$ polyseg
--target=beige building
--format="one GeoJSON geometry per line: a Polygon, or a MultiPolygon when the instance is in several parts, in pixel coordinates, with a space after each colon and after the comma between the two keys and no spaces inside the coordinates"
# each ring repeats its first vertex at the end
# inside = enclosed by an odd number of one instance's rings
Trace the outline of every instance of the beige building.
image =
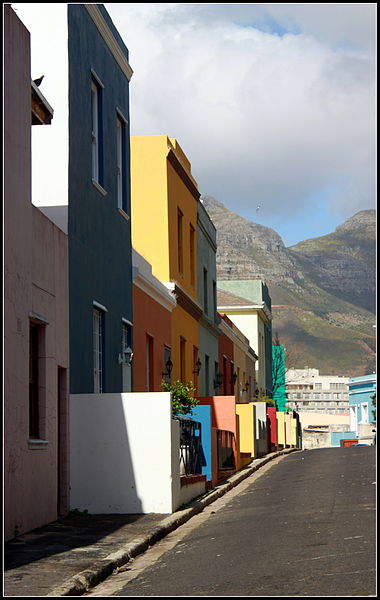
{"type": "Polygon", "coordinates": [[[67,513],[69,507],[68,410],[68,251],[66,234],[46,217],[31,201],[31,127],[44,127],[50,124],[53,114],[53,110],[36,85],[31,81],[30,60],[30,35],[9,4],[4,9],[4,227],[4,535],[6,540],[46,524],[67,513]]]}
{"type": "Polygon", "coordinates": [[[289,369],[286,373],[286,382],[287,406],[299,412],[306,411],[310,413],[325,413],[331,415],[348,415],[349,411],[348,386],[349,378],[344,376],[320,375],[318,369],[306,367],[303,369],[289,369]]]}

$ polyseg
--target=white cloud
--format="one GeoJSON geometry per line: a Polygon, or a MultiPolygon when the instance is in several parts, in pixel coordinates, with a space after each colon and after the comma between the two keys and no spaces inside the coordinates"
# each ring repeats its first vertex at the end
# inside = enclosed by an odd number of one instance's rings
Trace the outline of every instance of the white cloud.
{"type": "Polygon", "coordinates": [[[213,195],[234,210],[245,211],[258,200],[265,202],[267,209],[290,219],[303,211],[304,205],[324,190],[334,190],[329,196],[335,212],[346,219],[356,211],[374,206],[374,164],[375,135],[374,120],[375,74],[373,51],[374,5],[350,4],[279,5],[105,4],[130,51],[130,61],[135,72],[131,85],[131,116],[132,134],[139,135],[164,133],[177,138],[191,162],[193,173],[203,194],[213,195]]]}
{"type": "MultiPolygon", "coordinates": [[[[202,194],[212,195],[232,209],[255,221],[257,202],[262,204],[261,223],[274,228],[282,235],[281,224],[303,229],[303,238],[312,237],[313,220],[301,221],[321,199],[328,210],[326,214],[326,233],[359,210],[373,207],[375,195],[375,40],[376,4],[255,4],[105,3],[106,8],[129,50],[130,63],[134,71],[130,86],[132,135],[166,134],[177,139],[192,164],[192,171],[202,194]]],[[[48,76],[43,86],[53,103],[55,89],[50,93],[48,76]]]]}

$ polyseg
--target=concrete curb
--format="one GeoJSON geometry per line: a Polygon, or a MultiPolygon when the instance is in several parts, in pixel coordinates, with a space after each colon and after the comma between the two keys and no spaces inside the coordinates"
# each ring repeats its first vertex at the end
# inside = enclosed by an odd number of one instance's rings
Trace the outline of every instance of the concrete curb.
{"type": "Polygon", "coordinates": [[[105,558],[94,562],[91,568],[84,570],[49,592],[46,596],[79,596],[85,593],[112,574],[114,570],[128,563],[131,559],[144,552],[151,546],[186,522],[195,515],[199,513],[207,506],[219,498],[274,458],[301,450],[298,448],[288,448],[271,453],[254,461],[233,475],[214,490],[205,494],[188,504],[186,508],[180,509],[166,518],[158,525],[152,528],[150,534],[143,538],[136,538],[105,558]]]}

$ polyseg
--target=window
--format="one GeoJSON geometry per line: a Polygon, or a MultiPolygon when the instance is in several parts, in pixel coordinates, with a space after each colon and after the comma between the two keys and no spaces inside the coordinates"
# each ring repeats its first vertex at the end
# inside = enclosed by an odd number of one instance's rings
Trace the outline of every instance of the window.
{"type": "Polygon", "coordinates": [[[219,383],[218,378],[219,368],[219,364],[216,360],[214,363],[214,388],[218,393],[219,389],[219,383]]]}
{"type": "Polygon", "coordinates": [[[208,396],[209,396],[210,391],[209,380],[209,369],[210,359],[208,355],[205,355],[205,395],[208,396]]]}
{"type": "Polygon", "coordinates": [[[229,381],[230,389],[230,394],[233,395],[234,395],[234,385],[235,387],[234,378],[234,362],[232,361],[230,361],[230,377],[229,381]]]}
{"type": "Polygon", "coordinates": [[[190,281],[192,286],[196,285],[195,284],[195,231],[194,227],[190,224],[190,281]]]}
{"type": "Polygon", "coordinates": [[[204,312],[207,316],[208,314],[208,272],[206,268],[204,268],[203,271],[203,300],[204,312]]]}
{"type": "Polygon", "coordinates": [[[186,380],[186,342],[185,338],[181,337],[180,338],[180,379],[184,384],[186,380]]]}
{"type": "Polygon", "coordinates": [[[170,383],[171,379],[171,373],[170,369],[168,372],[168,368],[169,360],[171,363],[171,348],[164,346],[164,369],[163,374],[164,380],[166,383],[170,383]]]}
{"type": "Polygon", "coordinates": [[[178,265],[178,270],[180,274],[183,274],[183,213],[178,208],[177,217],[177,241],[178,247],[177,245],[178,265]]]}
{"type": "Polygon", "coordinates": [[[315,383],[314,385],[314,389],[318,389],[318,390],[322,389],[322,384],[320,383],[315,383]]]}
{"type": "Polygon", "coordinates": [[[223,394],[226,395],[227,395],[228,391],[227,390],[228,377],[227,376],[227,358],[224,354],[223,356],[223,394]]]}
{"type": "Polygon", "coordinates": [[[103,167],[102,163],[103,157],[103,150],[102,143],[103,145],[102,128],[102,86],[97,78],[93,77],[91,85],[91,114],[92,136],[92,180],[103,186],[103,167]]]}
{"type": "Polygon", "coordinates": [[[367,424],[369,423],[368,414],[368,403],[362,403],[361,408],[361,422],[365,424],[367,424]]]}
{"type": "Polygon", "coordinates": [[[45,355],[44,348],[45,332],[45,326],[31,321],[29,333],[29,437],[32,439],[38,439],[42,437],[41,426],[41,413],[43,408],[42,403],[41,391],[44,387],[41,380],[44,374],[41,360],[45,355]]]}
{"type": "Polygon", "coordinates": [[[197,362],[199,359],[199,349],[195,346],[193,346],[193,370],[194,384],[197,389],[198,387],[198,383],[199,373],[197,373],[197,362]]]}
{"type": "Polygon", "coordinates": [[[122,321],[122,344],[121,348],[122,379],[122,392],[130,392],[132,388],[131,375],[131,362],[133,354],[131,354],[132,350],[132,324],[128,320],[123,318],[122,321]]]}
{"type": "Polygon", "coordinates": [[[146,391],[154,391],[154,381],[153,360],[154,355],[153,350],[154,350],[153,345],[154,341],[153,337],[147,334],[146,339],[146,391]]]}
{"type": "Polygon", "coordinates": [[[118,114],[116,121],[117,151],[117,188],[118,208],[123,210],[127,213],[128,212],[127,199],[127,170],[126,166],[127,162],[127,142],[126,121],[118,114]]]}
{"type": "Polygon", "coordinates": [[[213,281],[213,317],[215,321],[217,310],[217,290],[216,283],[217,282],[213,281]]]}
{"type": "Polygon", "coordinates": [[[104,312],[100,309],[96,307],[93,307],[93,354],[94,376],[94,393],[102,393],[104,386],[104,355],[103,351],[104,337],[104,312]]]}

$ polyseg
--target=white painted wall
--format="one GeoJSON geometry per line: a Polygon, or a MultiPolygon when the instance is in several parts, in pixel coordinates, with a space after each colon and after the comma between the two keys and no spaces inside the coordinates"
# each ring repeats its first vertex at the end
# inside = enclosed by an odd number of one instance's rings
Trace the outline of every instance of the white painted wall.
{"type": "Polygon", "coordinates": [[[267,421],[266,412],[266,402],[254,402],[252,403],[255,407],[255,432],[256,436],[257,450],[258,454],[267,453],[267,434],[266,419],[267,421]]]}
{"type": "Polygon", "coordinates": [[[154,393],[134,393],[70,395],[70,438],[71,490],[70,509],[88,510],[89,514],[130,513],[172,513],[180,504],[179,443],[179,424],[172,420],[170,392],[154,393]]]}
{"type": "Polygon", "coordinates": [[[48,127],[38,126],[32,128],[32,201],[36,206],[59,205],[68,205],[68,46],[67,3],[16,3],[11,6],[17,10],[16,14],[30,32],[31,48],[31,75],[33,80],[44,74],[44,78],[39,89],[55,112],[51,123],[48,127]]]}

